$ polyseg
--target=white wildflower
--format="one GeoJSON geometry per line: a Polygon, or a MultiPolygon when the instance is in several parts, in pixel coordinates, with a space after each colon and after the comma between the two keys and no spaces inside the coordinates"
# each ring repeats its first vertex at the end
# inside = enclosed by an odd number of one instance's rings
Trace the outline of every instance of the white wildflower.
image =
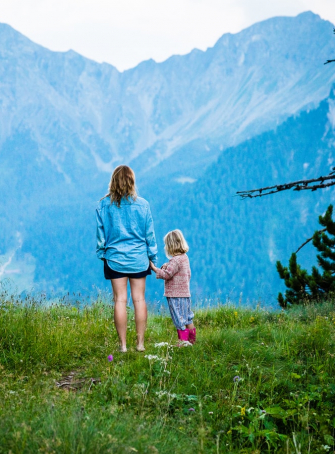
{"type": "Polygon", "coordinates": [[[159,398],[163,398],[161,397],[166,396],[168,398],[172,399],[176,399],[180,397],[180,396],[174,393],[170,393],[166,391],[158,391],[160,392],[156,392],[156,394],[159,398]]]}
{"type": "Polygon", "coordinates": [[[177,347],[184,347],[193,346],[193,344],[188,341],[181,341],[176,345],[174,346],[177,347]]]}
{"type": "Polygon", "coordinates": [[[155,343],[154,346],[156,348],[165,347],[163,346],[167,346],[170,344],[167,342],[161,342],[159,343],[155,343]]]}
{"type": "Polygon", "coordinates": [[[170,357],[165,358],[157,356],[158,355],[145,355],[145,359],[146,357],[149,361],[153,360],[158,361],[165,364],[167,363],[168,359],[170,359],[170,357]]]}
{"type": "Polygon", "coordinates": [[[193,344],[191,342],[187,341],[182,341],[182,345],[185,346],[193,346],[193,344]]]}
{"type": "Polygon", "coordinates": [[[167,391],[158,391],[160,392],[156,392],[156,394],[159,398],[163,397],[163,396],[168,394],[167,391]]]}
{"type": "Polygon", "coordinates": [[[159,360],[160,358],[156,355],[145,355],[144,357],[148,359],[149,361],[152,360],[159,360]]]}

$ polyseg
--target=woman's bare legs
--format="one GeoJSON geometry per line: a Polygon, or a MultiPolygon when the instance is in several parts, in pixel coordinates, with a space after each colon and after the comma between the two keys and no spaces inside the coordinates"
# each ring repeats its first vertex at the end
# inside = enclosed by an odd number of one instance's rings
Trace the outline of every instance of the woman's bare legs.
{"type": "Polygon", "coordinates": [[[119,337],[120,343],[120,350],[124,352],[127,350],[126,345],[127,319],[127,309],[126,311],[127,303],[127,287],[128,277],[123,277],[125,278],[113,279],[111,280],[114,298],[114,319],[117,332],[119,337]]]}
{"type": "Polygon", "coordinates": [[[135,319],[137,335],[137,350],[144,351],[144,335],[146,327],[147,321],[147,308],[145,300],[145,289],[146,277],[138,279],[129,279],[130,283],[131,291],[132,298],[135,310],[135,319]]]}

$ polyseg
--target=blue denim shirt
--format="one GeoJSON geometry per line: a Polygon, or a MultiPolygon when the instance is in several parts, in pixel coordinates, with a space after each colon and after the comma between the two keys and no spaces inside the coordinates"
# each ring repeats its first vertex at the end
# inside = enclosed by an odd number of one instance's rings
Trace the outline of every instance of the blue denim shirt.
{"type": "Polygon", "coordinates": [[[97,229],[97,245],[96,250],[98,258],[107,260],[108,265],[115,271],[126,273],[136,273],[144,271],[148,269],[150,260],[156,264],[157,258],[157,247],[152,216],[149,204],[144,198],[137,197],[135,201],[131,199],[122,199],[120,207],[117,207],[115,203],[111,204],[110,198],[106,197],[100,201],[96,211],[97,229]]]}

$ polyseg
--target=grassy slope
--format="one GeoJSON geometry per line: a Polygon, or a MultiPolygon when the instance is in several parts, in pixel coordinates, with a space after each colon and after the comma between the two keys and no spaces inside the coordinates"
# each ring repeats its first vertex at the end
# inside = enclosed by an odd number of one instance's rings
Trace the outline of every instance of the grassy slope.
{"type": "Polygon", "coordinates": [[[151,316],[147,333],[147,352],[141,354],[134,351],[136,333],[132,313],[129,318],[129,354],[117,353],[117,337],[112,322],[112,308],[99,303],[90,308],[80,310],[66,305],[43,308],[31,301],[24,308],[20,302],[3,299],[0,308],[0,453],[83,453],[129,452],[152,453],[256,453],[265,452],[302,453],[333,452],[335,389],[334,367],[335,309],[331,303],[289,312],[271,313],[264,310],[252,310],[223,306],[214,310],[197,312],[198,342],[193,348],[154,347],[159,342],[175,343],[175,331],[169,318],[151,316]],[[54,381],[73,370],[89,380],[77,392],[58,389],[54,381]],[[90,377],[101,378],[101,383],[90,385],[90,377]],[[108,363],[108,354],[114,354],[114,362],[108,363]],[[155,355],[159,358],[148,359],[144,355],[155,355]],[[242,380],[233,382],[234,376],[239,376],[242,380]]]}

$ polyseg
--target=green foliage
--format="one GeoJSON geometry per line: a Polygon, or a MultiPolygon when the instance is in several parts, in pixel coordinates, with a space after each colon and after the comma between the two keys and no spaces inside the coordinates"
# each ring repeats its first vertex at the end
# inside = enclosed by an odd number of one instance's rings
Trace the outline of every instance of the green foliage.
{"type": "Polygon", "coordinates": [[[99,453],[250,453],[325,452],[334,450],[335,367],[334,362],[335,332],[335,312],[333,302],[292,308],[289,312],[273,312],[263,309],[252,310],[224,305],[214,309],[195,312],[199,339],[193,347],[177,348],[175,330],[170,319],[162,316],[150,316],[146,338],[146,353],[135,352],[136,335],[133,314],[129,311],[128,354],[119,353],[117,337],[113,322],[113,307],[98,302],[91,307],[78,308],[59,304],[41,305],[30,299],[23,302],[0,296],[0,453],[26,454],[39,452],[72,453],[94,452],[99,453]],[[56,386],[56,381],[74,371],[80,379],[87,379],[77,391],[67,391],[56,386]],[[109,363],[106,357],[114,354],[114,361],[109,363]],[[101,379],[93,383],[91,378],[101,379]]]}
{"type": "Polygon", "coordinates": [[[311,275],[297,263],[297,258],[296,253],[293,253],[289,261],[289,267],[284,267],[279,260],[276,265],[280,278],[284,280],[287,288],[284,297],[280,292],[278,296],[278,301],[281,307],[286,308],[293,305],[310,303],[312,301],[322,301],[334,293],[335,289],[335,223],[332,218],[333,206],[330,204],[324,216],[319,216],[319,224],[325,228],[320,231],[316,231],[313,236],[313,245],[320,252],[317,255],[317,261],[319,266],[323,270],[322,275],[317,267],[313,266],[311,275]]]}

